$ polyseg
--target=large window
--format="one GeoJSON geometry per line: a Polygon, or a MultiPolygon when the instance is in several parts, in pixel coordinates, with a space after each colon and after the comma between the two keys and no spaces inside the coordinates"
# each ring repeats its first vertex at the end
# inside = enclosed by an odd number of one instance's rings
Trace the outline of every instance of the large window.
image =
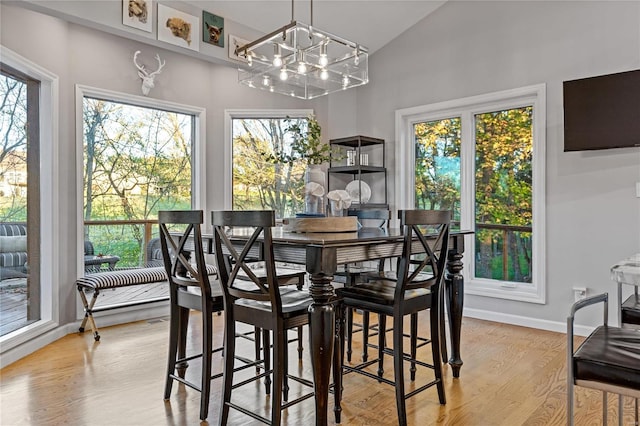
{"type": "Polygon", "coordinates": [[[306,110],[291,111],[227,111],[229,150],[231,154],[229,162],[232,166],[227,177],[230,183],[226,187],[231,189],[228,202],[233,210],[267,209],[276,211],[276,218],[292,217],[296,212],[303,211],[304,195],[304,185],[303,181],[304,167],[296,162],[276,162],[268,160],[277,152],[284,158],[291,152],[291,136],[286,132],[287,126],[298,122],[303,128],[306,124],[306,118],[310,112],[306,110]]]}
{"type": "Polygon", "coordinates": [[[465,287],[469,293],[486,295],[538,302],[544,302],[544,87],[536,86],[522,89],[397,111],[397,122],[400,142],[397,155],[400,161],[396,170],[407,171],[400,174],[397,187],[399,208],[407,207],[453,210],[455,226],[475,231],[465,251],[465,275],[470,284],[465,287]]]}
{"type": "MultiPolygon", "coordinates": [[[[182,210],[194,208],[202,203],[198,194],[202,179],[198,177],[199,163],[198,123],[204,110],[143,98],[78,87],[82,115],[82,211],[84,250],[83,261],[86,273],[92,273],[101,269],[158,266],[162,263],[155,255],[160,247],[158,243],[157,212],[161,210],[182,210]]],[[[155,291],[148,297],[156,297],[155,291]]]]}
{"type": "MultiPolygon", "coordinates": [[[[57,326],[58,286],[57,266],[59,257],[53,245],[57,238],[58,218],[54,208],[58,196],[56,167],[57,151],[57,117],[54,107],[57,103],[57,76],[0,45],[0,164],[0,344],[3,364],[7,359],[4,355],[20,344],[35,338],[57,326]]],[[[8,358],[14,357],[18,353],[14,352],[8,358]]]]}

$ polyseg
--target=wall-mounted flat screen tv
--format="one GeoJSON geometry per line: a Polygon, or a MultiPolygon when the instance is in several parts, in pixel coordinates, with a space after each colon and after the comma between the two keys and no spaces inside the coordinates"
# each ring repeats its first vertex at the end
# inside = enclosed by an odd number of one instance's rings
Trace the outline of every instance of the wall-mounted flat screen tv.
{"type": "Polygon", "coordinates": [[[564,122],[564,151],[575,151],[630,147],[640,147],[640,70],[630,71],[563,82],[564,122]]]}

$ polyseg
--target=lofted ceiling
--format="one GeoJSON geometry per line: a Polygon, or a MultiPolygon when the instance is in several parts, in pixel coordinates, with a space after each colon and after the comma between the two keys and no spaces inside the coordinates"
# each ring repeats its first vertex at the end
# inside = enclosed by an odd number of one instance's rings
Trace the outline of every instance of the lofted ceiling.
{"type": "MultiPolygon", "coordinates": [[[[444,4],[446,0],[316,0],[313,3],[313,25],[324,31],[329,32],[367,47],[370,54],[379,49],[444,4]]],[[[236,0],[228,1],[206,0],[182,0],[188,3],[215,14],[240,23],[264,33],[269,33],[290,22],[292,17],[291,10],[292,2],[288,0],[236,0]]],[[[294,20],[310,24],[310,0],[294,0],[294,20]]]]}

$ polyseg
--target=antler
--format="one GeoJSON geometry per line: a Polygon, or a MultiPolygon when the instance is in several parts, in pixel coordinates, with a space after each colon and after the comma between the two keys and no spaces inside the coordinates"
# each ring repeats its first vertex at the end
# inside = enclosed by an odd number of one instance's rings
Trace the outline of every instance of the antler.
{"type": "Polygon", "coordinates": [[[158,69],[150,74],[149,75],[150,77],[159,74],[164,66],[165,66],[166,61],[161,61],[161,59],[159,56],[159,54],[156,54],[156,58],[158,62],[159,65],[158,69]]]}
{"type": "Polygon", "coordinates": [[[139,65],[137,61],[137,56],[142,52],[140,51],[139,50],[135,52],[133,62],[134,60],[134,64],[139,70],[141,72],[146,76],[148,76],[148,73],[145,68],[144,65],[139,65]]]}

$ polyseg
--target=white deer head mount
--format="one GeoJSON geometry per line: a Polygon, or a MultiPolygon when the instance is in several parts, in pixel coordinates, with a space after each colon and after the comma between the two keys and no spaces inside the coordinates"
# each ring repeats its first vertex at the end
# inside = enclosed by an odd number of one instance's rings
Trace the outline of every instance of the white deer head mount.
{"type": "Polygon", "coordinates": [[[142,86],[141,88],[143,95],[147,96],[152,88],[154,88],[154,81],[156,76],[160,73],[166,62],[161,60],[158,54],[156,54],[156,58],[158,62],[159,66],[157,70],[153,72],[149,73],[146,69],[144,65],[138,65],[137,58],[141,51],[136,51],[133,60],[134,64],[139,71],[138,72],[139,77],[142,79],[142,86]]]}

